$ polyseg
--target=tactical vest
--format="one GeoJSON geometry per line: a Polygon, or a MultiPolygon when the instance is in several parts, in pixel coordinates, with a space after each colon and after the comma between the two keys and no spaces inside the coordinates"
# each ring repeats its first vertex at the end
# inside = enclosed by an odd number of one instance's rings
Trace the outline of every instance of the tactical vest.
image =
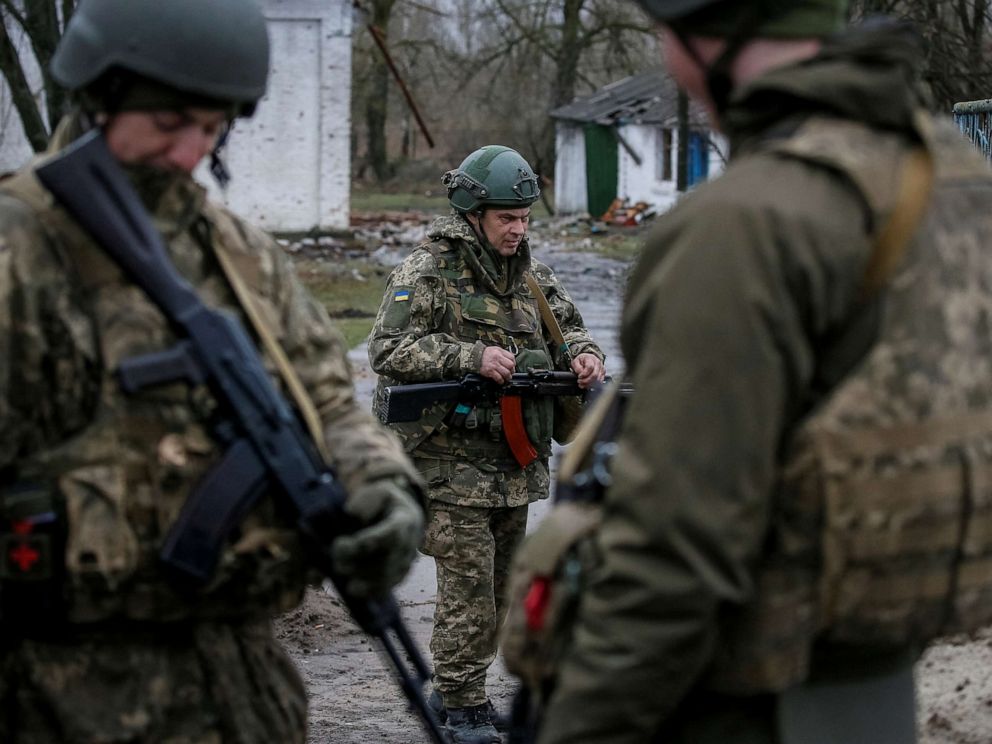
{"type": "MultiPolygon", "coordinates": [[[[218,460],[220,452],[207,427],[215,403],[205,388],[176,383],[125,396],[113,373],[122,359],[171,347],[177,341],[160,311],[52,200],[29,170],[2,182],[0,189],[32,207],[50,243],[37,249],[50,250],[77,281],[79,309],[85,317],[74,343],[89,362],[99,394],[83,414],[85,423],[72,436],[19,462],[15,499],[1,487],[5,524],[31,503],[50,503],[64,517],[64,542],[53,553],[65,553],[54,568],[63,619],[75,624],[117,620],[167,622],[273,614],[296,605],[301,595],[307,573],[295,532],[276,510],[271,499],[261,498],[243,523],[234,543],[225,548],[214,581],[205,589],[192,595],[173,586],[161,572],[156,553],[192,488],[218,460]]],[[[264,256],[252,254],[230,216],[206,203],[167,224],[155,219],[169,246],[205,262],[201,277],[192,281],[207,303],[240,312],[222,274],[211,262],[210,246],[220,243],[237,262],[263,313],[276,320],[279,313],[262,288],[264,256]]],[[[5,602],[4,611],[26,616],[13,619],[30,623],[32,608],[13,609],[5,602]]],[[[5,594],[13,571],[9,555],[3,556],[5,594]]]]}
{"type": "MultiPolygon", "coordinates": [[[[459,247],[444,239],[438,239],[424,244],[416,249],[428,251],[434,258],[444,287],[446,303],[440,322],[431,332],[448,334],[462,342],[500,346],[517,354],[517,371],[524,371],[528,368],[549,369],[553,367],[552,357],[546,344],[536,299],[522,279],[511,294],[503,298],[487,292],[460,254],[459,247]]],[[[481,404],[453,422],[454,404],[438,404],[419,421],[393,426],[408,452],[421,456],[440,459],[468,459],[508,470],[520,469],[505,440],[498,406],[481,404]]],[[[545,399],[524,401],[524,416],[530,438],[542,459],[550,456],[553,400],[545,399]]]]}
{"type": "MultiPolygon", "coordinates": [[[[707,684],[711,689],[738,694],[783,690],[807,677],[813,643],[846,644],[884,649],[919,644],[946,633],[973,630],[992,622],[992,264],[987,258],[992,239],[992,173],[948,124],[929,145],[936,164],[936,181],[928,210],[898,269],[879,298],[881,317],[877,341],[790,435],[772,511],[771,532],[757,574],[752,604],[723,617],[722,638],[707,684]]],[[[768,147],[780,157],[797,158],[836,171],[858,189],[879,225],[892,208],[893,181],[906,145],[897,135],[882,134],[855,123],[813,119],[787,140],[768,147]]]]}

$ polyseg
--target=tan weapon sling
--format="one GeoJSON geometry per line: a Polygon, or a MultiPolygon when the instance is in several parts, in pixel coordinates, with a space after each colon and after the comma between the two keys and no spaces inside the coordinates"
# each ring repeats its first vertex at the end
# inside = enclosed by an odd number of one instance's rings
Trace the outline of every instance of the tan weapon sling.
{"type": "MultiPolygon", "coordinates": [[[[584,405],[581,397],[571,396],[555,399],[554,412],[553,437],[558,443],[563,444],[570,442],[574,436],[584,412],[584,405]]],[[[528,273],[524,276],[527,285],[535,297],[543,323],[567,361],[571,362],[572,358],[569,346],[547,299],[533,275],[528,273]]]]}
{"type": "Polygon", "coordinates": [[[267,354],[274,363],[306,426],[325,464],[330,464],[329,450],[326,443],[319,414],[316,407],[274,333],[258,309],[248,288],[223,244],[229,230],[226,225],[221,225],[214,223],[222,235],[222,245],[214,245],[214,253],[238,301],[258,336],[267,354]]]}

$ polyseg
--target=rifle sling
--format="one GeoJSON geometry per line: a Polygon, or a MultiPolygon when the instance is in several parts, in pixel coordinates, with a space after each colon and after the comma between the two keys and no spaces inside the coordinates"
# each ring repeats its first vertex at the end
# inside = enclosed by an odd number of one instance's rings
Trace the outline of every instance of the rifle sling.
{"type": "Polygon", "coordinates": [[[891,277],[924,216],[930,199],[934,178],[934,165],[931,153],[925,145],[912,149],[906,156],[902,169],[897,201],[887,221],[875,238],[873,252],[869,259],[862,286],[862,299],[870,299],[891,277]]]}
{"type": "Polygon", "coordinates": [[[568,361],[571,361],[571,354],[569,348],[559,324],[555,317],[548,301],[534,277],[529,273],[524,276],[526,282],[537,302],[539,311],[546,328],[568,361]]]}
{"type": "MultiPolygon", "coordinates": [[[[260,313],[244,280],[236,268],[224,245],[219,245],[209,242],[225,276],[242,308],[259,338],[266,352],[275,364],[325,464],[331,462],[319,415],[315,406],[298,375],[268,324],[260,313]]],[[[219,226],[223,239],[225,231],[224,226],[219,226]]]]}

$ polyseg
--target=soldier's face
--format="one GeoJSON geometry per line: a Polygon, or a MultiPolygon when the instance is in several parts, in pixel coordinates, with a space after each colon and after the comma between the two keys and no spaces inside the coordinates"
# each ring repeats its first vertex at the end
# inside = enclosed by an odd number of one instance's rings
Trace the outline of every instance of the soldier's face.
{"type": "Polygon", "coordinates": [[[496,249],[499,254],[506,257],[516,254],[529,226],[530,208],[512,209],[497,209],[484,209],[481,219],[476,215],[469,215],[471,219],[483,233],[496,249]]]}
{"type": "Polygon", "coordinates": [[[127,111],[111,115],[105,127],[105,135],[109,149],[121,163],[147,165],[164,170],[190,173],[214,147],[227,122],[227,112],[206,109],[191,108],[178,111],[127,111]]]}

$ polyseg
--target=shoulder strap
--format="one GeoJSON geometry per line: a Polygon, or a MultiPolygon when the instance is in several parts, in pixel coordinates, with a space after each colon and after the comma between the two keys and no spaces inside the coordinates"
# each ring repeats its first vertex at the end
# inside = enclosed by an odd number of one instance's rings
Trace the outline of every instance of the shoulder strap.
{"type": "Polygon", "coordinates": [[[932,155],[927,147],[921,146],[910,151],[905,157],[900,178],[899,192],[895,206],[889,218],[876,237],[873,251],[868,263],[862,288],[862,296],[867,298],[875,294],[891,276],[920,224],[926,211],[934,181],[934,165],[932,155]]]}
{"type": "Polygon", "coordinates": [[[555,317],[548,301],[536,280],[530,272],[525,275],[525,280],[530,290],[535,296],[542,319],[546,328],[566,358],[571,360],[571,355],[568,343],[565,339],[558,322],[555,317]]]}
{"type": "Polygon", "coordinates": [[[229,226],[220,223],[225,220],[218,220],[213,222],[222,234],[222,240],[217,242],[207,241],[213,247],[215,255],[238,301],[262,343],[266,352],[275,364],[307,428],[325,463],[330,464],[329,451],[316,407],[272,330],[258,309],[245,281],[235,267],[234,262],[224,245],[229,226]]]}
{"type": "Polygon", "coordinates": [[[906,153],[904,139],[895,133],[881,138],[877,131],[864,123],[845,119],[813,117],[785,138],[769,140],[768,151],[831,168],[845,175],[852,183],[874,214],[889,214],[888,218],[873,237],[872,250],[862,282],[861,299],[867,300],[888,281],[904,254],[926,211],[934,179],[933,146],[933,121],[927,113],[921,110],[914,115],[913,128],[919,143],[906,153]],[[888,164],[893,164],[899,169],[898,173],[888,164]]]}

